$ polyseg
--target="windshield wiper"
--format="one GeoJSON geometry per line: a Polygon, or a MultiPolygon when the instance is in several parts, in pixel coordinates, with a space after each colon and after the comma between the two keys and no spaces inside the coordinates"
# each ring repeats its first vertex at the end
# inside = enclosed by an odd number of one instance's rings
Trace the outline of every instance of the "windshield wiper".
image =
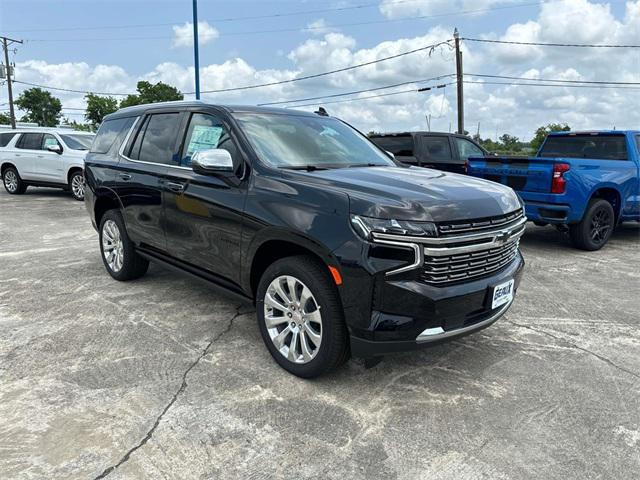
{"type": "Polygon", "coordinates": [[[371,163],[364,163],[362,164],[353,164],[348,166],[348,168],[365,167],[381,167],[388,166],[390,165],[371,163]]]}
{"type": "Polygon", "coordinates": [[[329,168],[320,166],[314,165],[296,165],[292,166],[284,166],[278,167],[282,169],[299,170],[304,170],[310,172],[320,170],[329,170],[327,169],[329,168]]]}

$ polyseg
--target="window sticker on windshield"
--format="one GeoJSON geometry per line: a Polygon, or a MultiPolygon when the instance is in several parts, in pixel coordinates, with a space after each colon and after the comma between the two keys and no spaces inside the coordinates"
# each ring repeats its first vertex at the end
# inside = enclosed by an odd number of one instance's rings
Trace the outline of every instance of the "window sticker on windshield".
{"type": "Polygon", "coordinates": [[[333,137],[341,135],[333,129],[325,126],[320,134],[321,135],[326,135],[331,136],[333,137]]]}
{"type": "Polygon", "coordinates": [[[187,150],[187,156],[191,156],[194,152],[202,150],[217,148],[219,140],[223,131],[222,126],[209,126],[198,125],[194,126],[190,141],[187,150]]]}

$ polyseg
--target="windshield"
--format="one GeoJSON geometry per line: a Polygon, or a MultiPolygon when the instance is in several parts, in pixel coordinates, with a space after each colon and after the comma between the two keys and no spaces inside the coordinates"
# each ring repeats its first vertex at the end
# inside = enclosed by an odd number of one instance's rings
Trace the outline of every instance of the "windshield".
{"type": "Polygon", "coordinates": [[[271,165],[281,168],[294,168],[307,169],[338,168],[358,166],[389,166],[394,164],[390,159],[370,142],[351,127],[334,118],[297,115],[243,113],[234,115],[260,158],[271,165]]]}
{"type": "Polygon", "coordinates": [[[79,150],[89,150],[92,144],[95,135],[87,135],[65,134],[61,134],[60,136],[64,142],[70,149],[79,150]]]}

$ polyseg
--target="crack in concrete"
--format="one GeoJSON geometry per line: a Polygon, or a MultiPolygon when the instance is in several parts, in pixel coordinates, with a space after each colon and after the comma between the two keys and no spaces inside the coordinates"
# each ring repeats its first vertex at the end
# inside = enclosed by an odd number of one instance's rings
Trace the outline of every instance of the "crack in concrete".
{"type": "Polygon", "coordinates": [[[103,479],[129,460],[132,454],[146,444],[150,440],[165,414],[174,404],[178,398],[185,390],[188,385],[187,381],[187,377],[191,370],[198,365],[203,358],[207,355],[211,346],[219,340],[230,331],[236,318],[243,314],[240,310],[242,306],[238,306],[235,313],[224,330],[214,337],[211,340],[196,359],[189,366],[182,376],[182,381],[180,387],[176,392],[168,403],[157,417],[151,428],[139,443],[125,453],[119,461],[115,465],[111,465],[93,480],[98,480],[103,479]]]}
{"type": "Polygon", "coordinates": [[[572,348],[579,350],[596,358],[614,368],[626,373],[640,380],[640,375],[624,367],[617,364],[611,360],[603,356],[569,341],[564,338],[560,337],[541,329],[532,326],[520,324],[511,320],[507,320],[507,322],[519,327],[527,329],[547,336],[559,341],[572,348]]]}

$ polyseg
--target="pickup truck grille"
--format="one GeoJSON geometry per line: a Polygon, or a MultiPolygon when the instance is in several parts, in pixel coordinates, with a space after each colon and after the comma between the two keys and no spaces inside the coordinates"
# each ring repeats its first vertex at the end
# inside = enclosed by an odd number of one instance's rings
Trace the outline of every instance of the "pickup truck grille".
{"type": "Polygon", "coordinates": [[[458,254],[439,256],[433,256],[425,255],[422,276],[423,281],[430,284],[441,285],[480,278],[498,271],[511,263],[517,255],[519,243],[519,238],[498,247],[458,254]]]}
{"type": "Polygon", "coordinates": [[[484,230],[497,229],[495,228],[505,227],[522,219],[524,215],[523,210],[521,209],[504,215],[493,217],[472,220],[438,224],[438,229],[440,236],[446,236],[457,235],[463,233],[480,232],[484,230]]]}

